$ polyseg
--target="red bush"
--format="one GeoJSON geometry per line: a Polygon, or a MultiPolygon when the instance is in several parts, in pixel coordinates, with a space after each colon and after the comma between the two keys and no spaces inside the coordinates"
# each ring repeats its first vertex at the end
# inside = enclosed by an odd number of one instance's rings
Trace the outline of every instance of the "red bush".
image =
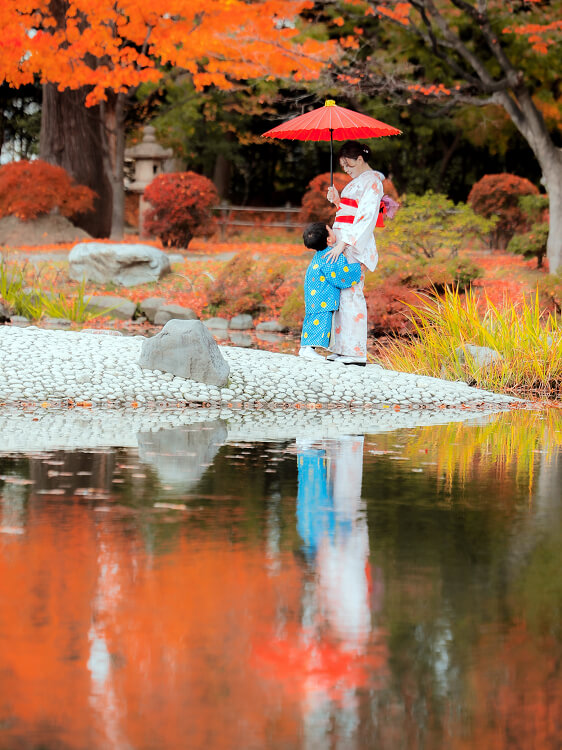
{"type": "Polygon", "coordinates": [[[144,227],[146,231],[160,238],[164,245],[187,248],[193,236],[209,236],[215,231],[216,220],[211,213],[210,208],[219,202],[219,196],[212,181],[201,175],[189,171],[185,172],[159,174],[145,189],[144,197],[153,207],[147,211],[144,221],[144,227]]]}
{"type": "MultiPolygon", "coordinates": [[[[336,207],[327,200],[326,196],[330,183],[330,173],[323,173],[314,178],[308,185],[301,202],[301,210],[299,214],[299,219],[304,224],[319,221],[332,225],[336,212],[336,207]]],[[[334,185],[340,194],[343,189],[349,182],[349,176],[339,173],[334,173],[333,177],[334,185]]]]}
{"type": "Polygon", "coordinates": [[[519,197],[526,195],[535,195],[539,193],[538,189],[529,180],[507,173],[492,175],[486,175],[473,186],[468,197],[468,203],[476,213],[488,218],[495,214],[500,219],[491,235],[492,245],[500,249],[505,249],[509,241],[514,234],[529,231],[529,221],[519,205],[519,197]]]}
{"type": "Polygon", "coordinates": [[[13,215],[23,220],[33,219],[40,215],[48,214],[56,208],[65,217],[91,212],[96,194],[88,187],[76,184],[64,169],[40,160],[22,161],[12,162],[0,167],[0,217],[13,215]]]}
{"type": "Polygon", "coordinates": [[[416,331],[411,319],[409,304],[414,305],[418,302],[416,291],[405,286],[396,278],[392,277],[376,289],[365,288],[365,296],[368,312],[369,327],[370,333],[377,337],[382,335],[401,336],[412,334],[416,331]]]}

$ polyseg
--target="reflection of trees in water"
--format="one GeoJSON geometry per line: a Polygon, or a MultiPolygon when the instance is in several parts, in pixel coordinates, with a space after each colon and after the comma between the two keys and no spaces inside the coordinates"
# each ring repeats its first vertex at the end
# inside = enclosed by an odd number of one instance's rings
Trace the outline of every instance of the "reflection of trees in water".
{"type": "Polygon", "coordinates": [[[96,488],[106,492],[111,490],[116,461],[115,452],[110,449],[87,452],[75,451],[51,451],[48,456],[33,456],[29,458],[29,476],[34,482],[33,491],[41,490],[64,489],[65,495],[72,496],[78,488],[96,488]]]}
{"type": "MultiPolygon", "coordinates": [[[[297,466],[286,443],[228,443],[219,448],[221,428],[191,434],[149,434],[138,451],[115,451],[112,470],[101,454],[52,454],[64,464],[37,467],[38,458],[1,460],[3,473],[31,471],[39,487],[58,488],[68,479],[47,472],[93,471],[67,487],[112,487],[113,476],[124,480],[113,487],[113,496],[133,506],[126,514],[94,513],[91,505],[35,495],[28,508],[25,535],[0,539],[0,597],[5,615],[0,620],[0,651],[5,713],[17,718],[9,740],[24,726],[58,747],[109,747],[109,727],[122,746],[233,748],[248,746],[248,735],[267,748],[338,747],[361,750],[509,750],[513,747],[542,750],[560,746],[561,683],[562,559],[560,504],[562,457],[546,441],[556,423],[523,414],[509,414],[503,419],[496,446],[488,425],[450,425],[368,437],[359,510],[350,519],[361,530],[368,528],[367,552],[371,570],[376,559],[382,581],[377,602],[369,598],[373,623],[382,627],[385,668],[377,682],[344,672],[336,705],[309,704],[309,745],[303,740],[303,696],[313,683],[294,679],[274,683],[251,665],[253,647],[273,627],[298,639],[309,624],[331,643],[344,631],[327,599],[317,593],[337,564],[320,573],[313,561],[292,554],[303,547],[296,527],[297,466]],[[193,513],[156,512],[151,508],[158,498],[183,500],[196,506],[193,513]],[[368,452],[374,443],[397,453],[373,457],[368,452]],[[42,736],[39,730],[55,717],[62,723],[42,736]],[[524,432],[525,447],[517,453],[517,423],[524,432]],[[390,461],[389,456],[408,456],[411,461],[390,461]]],[[[295,674],[303,674],[302,651],[293,651],[295,674]]],[[[325,683],[328,699],[333,700],[339,685],[325,683]]],[[[8,748],[25,746],[20,734],[8,748]]],[[[317,679],[312,661],[307,678],[317,679]]]]}
{"type": "Polygon", "coordinates": [[[514,488],[526,490],[529,498],[534,490],[538,460],[541,455],[545,457],[547,464],[562,448],[562,411],[551,409],[547,411],[529,411],[507,412],[485,418],[480,423],[457,422],[373,436],[378,448],[395,448],[395,443],[403,443],[402,449],[394,452],[409,459],[413,466],[421,466],[425,472],[436,479],[436,491],[441,497],[454,496],[456,503],[461,499],[474,505],[488,502],[490,498],[478,493],[463,493],[463,488],[472,481],[488,478],[497,482],[496,493],[493,498],[496,503],[500,500],[510,503],[514,496],[514,488]]]}
{"type": "Polygon", "coordinates": [[[559,747],[561,729],[548,718],[560,714],[562,684],[560,679],[562,603],[562,531],[560,526],[562,442],[560,414],[531,413],[506,414],[486,425],[451,425],[371,437],[370,448],[395,451],[373,461],[364,490],[372,500],[368,510],[372,549],[384,568],[386,591],[383,616],[388,628],[392,689],[378,693],[376,705],[397,718],[394,729],[383,717],[374,735],[381,747],[458,748],[559,747]],[[534,677],[526,684],[523,665],[533,662],[534,677]],[[511,648],[520,666],[509,669],[511,648]],[[414,478],[409,472],[410,467],[423,469],[414,478]],[[387,455],[410,459],[392,463],[387,455]],[[537,715],[529,708],[536,699],[537,715]]]}

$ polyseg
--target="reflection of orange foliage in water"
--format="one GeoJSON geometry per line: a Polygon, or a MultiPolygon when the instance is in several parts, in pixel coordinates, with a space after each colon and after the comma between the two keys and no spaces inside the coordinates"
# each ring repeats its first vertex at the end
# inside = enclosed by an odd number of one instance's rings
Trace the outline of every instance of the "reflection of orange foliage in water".
{"type": "Polygon", "coordinates": [[[63,513],[30,511],[25,535],[0,539],[0,672],[2,679],[0,718],[14,717],[9,728],[2,731],[3,748],[21,747],[19,738],[34,738],[70,748],[212,748],[218,750],[248,746],[267,747],[271,733],[281,748],[285,740],[290,745],[299,734],[300,712],[298,700],[287,697],[279,710],[279,687],[267,685],[249,663],[253,643],[268,634],[281,609],[286,617],[298,618],[301,592],[301,571],[290,555],[273,575],[266,570],[263,547],[236,544],[213,531],[213,543],[195,537],[177,539],[166,553],[148,557],[135,531],[127,531],[109,516],[67,504],[63,513]],[[102,645],[102,661],[92,673],[92,644],[102,645]]]}
{"type": "MultiPolygon", "coordinates": [[[[263,549],[233,546],[225,539],[206,544],[190,539],[179,539],[172,556],[163,555],[139,567],[132,548],[104,545],[106,551],[99,563],[118,572],[119,600],[113,596],[114,582],[108,581],[108,592],[101,591],[100,628],[120,666],[113,670],[111,678],[128,740],[135,747],[189,748],[210,747],[214,749],[244,747],[249,736],[257,746],[266,747],[271,715],[267,703],[276,697],[264,694],[263,685],[249,666],[252,641],[274,620],[279,604],[297,612],[300,593],[300,574],[292,561],[283,566],[278,576],[270,577],[264,565],[263,549]]],[[[281,714],[275,727],[276,738],[281,744],[284,736],[295,737],[297,715],[289,711],[281,714]]]]}
{"type": "Polygon", "coordinates": [[[503,640],[503,647],[498,649],[497,633],[483,638],[477,647],[471,678],[473,692],[470,710],[472,714],[471,732],[467,739],[460,739],[464,733],[460,730],[456,741],[451,743],[451,750],[507,750],[515,747],[530,750],[549,750],[562,747],[562,683],[560,678],[559,647],[553,638],[533,636],[522,622],[513,627],[503,640]]]}
{"type": "MultiPolygon", "coordinates": [[[[83,522],[83,510],[70,506],[61,514],[53,514],[48,523],[31,522],[22,536],[0,539],[0,671],[1,677],[0,718],[10,726],[14,717],[12,733],[18,737],[29,737],[41,728],[41,737],[46,740],[52,733],[60,741],[73,746],[87,747],[91,745],[88,699],[90,687],[87,666],[89,645],[88,636],[97,576],[95,530],[92,525],[83,522]]],[[[6,744],[6,729],[2,729],[2,748],[27,746],[27,744],[6,744]]]]}

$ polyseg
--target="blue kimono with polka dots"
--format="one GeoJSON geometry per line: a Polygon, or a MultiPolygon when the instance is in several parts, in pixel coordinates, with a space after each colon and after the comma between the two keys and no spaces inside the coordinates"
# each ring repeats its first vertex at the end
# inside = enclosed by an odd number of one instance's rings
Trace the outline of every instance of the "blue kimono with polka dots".
{"type": "Polygon", "coordinates": [[[329,247],[315,253],[306,272],[304,284],[305,312],[301,338],[301,346],[319,346],[328,347],[331,333],[333,311],[338,309],[340,298],[340,289],[351,287],[358,283],[361,277],[361,265],[357,263],[352,263],[342,254],[334,264],[323,258],[329,247]]]}

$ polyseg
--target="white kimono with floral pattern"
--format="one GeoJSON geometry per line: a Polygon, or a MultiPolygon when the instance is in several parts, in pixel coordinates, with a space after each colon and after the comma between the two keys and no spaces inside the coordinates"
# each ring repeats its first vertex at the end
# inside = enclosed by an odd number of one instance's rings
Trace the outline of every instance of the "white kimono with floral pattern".
{"type": "Polygon", "coordinates": [[[374,230],[379,213],[380,202],[383,195],[382,181],[385,177],[380,172],[368,170],[351,181],[343,190],[340,197],[340,203],[333,226],[334,232],[338,240],[342,240],[349,246],[345,250],[345,256],[352,262],[361,262],[363,271],[360,282],[352,288],[342,289],[339,309],[334,312],[330,349],[333,353],[365,359],[367,352],[367,310],[363,290],[364,286],[365,270],[373,271],[377,265],[378,257],[374,235],[374,230]]]}

